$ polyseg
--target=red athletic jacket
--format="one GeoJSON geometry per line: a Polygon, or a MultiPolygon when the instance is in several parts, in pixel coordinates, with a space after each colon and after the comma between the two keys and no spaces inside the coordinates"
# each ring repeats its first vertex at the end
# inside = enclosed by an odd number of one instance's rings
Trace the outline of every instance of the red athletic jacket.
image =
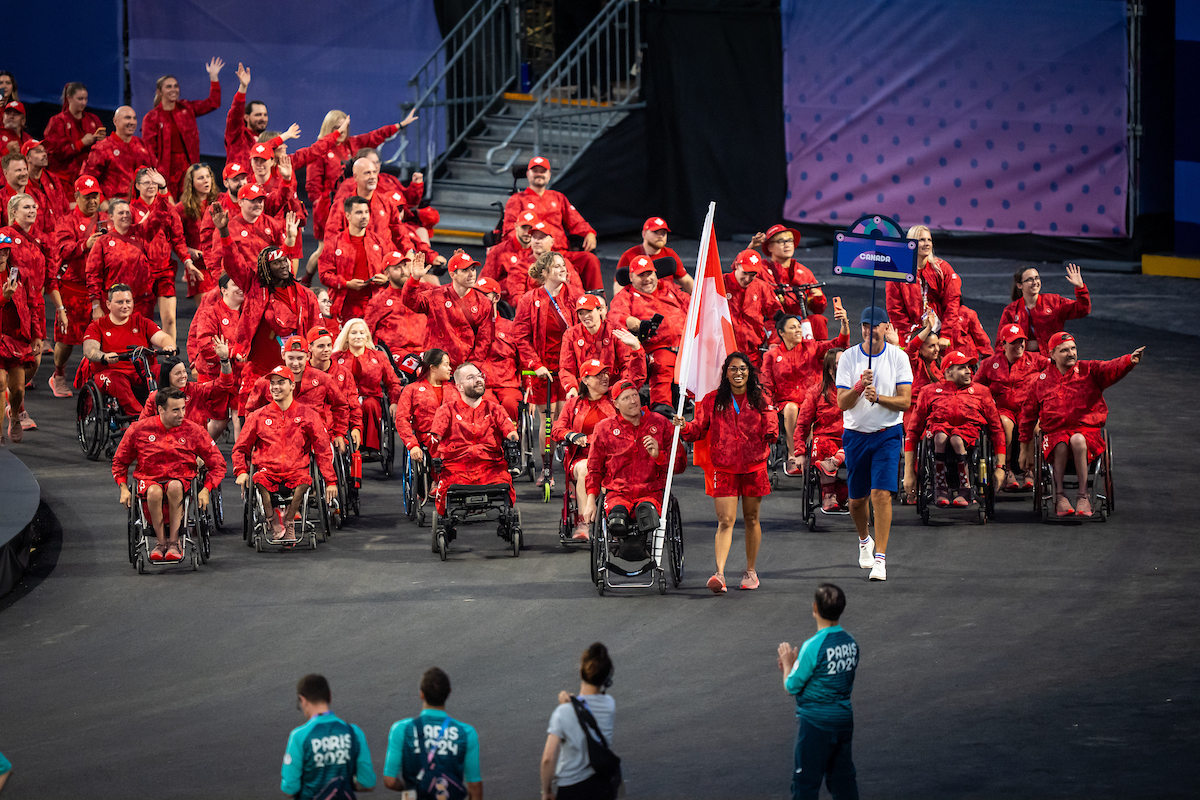
{"type": "MultiPolygon", "coordinates": [[[[203,427],[211,420],[224,418],[230,400],[237,396],[237,380],[233,373],[227,374],[219,373],[216,379],[205,381],[189,381],[182,389],[186,398],[185,419],[203,427]]],[[[148,396],[139,419],[143,420],[158,416],[157,401],[158,391],[152,391],[148,396]]]]}
{"type": "Polygon", "coordinates": [[[349,430],[363,430],[363,416],[361,403],[359,398],[360,392],[354,377],[346,367],[331,360],[328,369],[322,370],[310,362],[309,368],[326,374],[336,382],[350,410],[349,423],[349,430]]]}
{"type": "Polygon", "coordinates": [[[103,196],[110,199],[127,197],[137,170],[143,167],[155,167],[158,162],[140,137],[132,135],[129,142],[124,142],[115,132],[94,144],[89,152],[82,172],[97,178],[100,182],[103,196]]]}
{"type": "Polygon", "coordinates": [[[685,327],[690,295],[670,282],[660,281],[653,294],[646,294],[629,285],[618,291],[611,303],[608,318],[613,320],[615,324],[624,324],[629,315],[646,322],[656,314],[662,314],[664,318],[655,336],[642,344],[648,354],[663,348],[678,348],[685,327]]]}
{"type": "Polygon", "coordinates": [[[814,437],[820,436],[840,441],[843,433],[843,413],[837,404],[837,389],[833,387],[823,395],[820,391],[820,385],[818,384],[808,392],[800,406],[797,422],[793,456],[805,455],[807,451],[806,443],[810,435],[814,437]]]}
{"type": "Polygon", "coordinates": [[[373,294],[365,309],[364,319],[374,341],[382,341],[394,356],[399,357],[411,352],[422,352],[425,348],[427,323],[425,315],[411,309],[402,302],[402,290],[392,286],[389,282],[373,294]]]}
{"type": "Polygon", "coordinates": [[[210,291],[211,297],[200,304],[189,327],[187,343],[187,351],[200,377],[209,380],[213,379],[220,373],[220,365],[212,343],[213,336],[219,336],[227,340],[232,348],[238,340],[237,331],[241,312],[228,307],[221,295],[219,288],[210,291]]]}
{"type": "Polygon", "coordinates": [[[1002,350],[991,357],[983,360],[974,379],[978,383],[988,387],[998,408],[1016,420],[1028,399],[1033,383],[1039,373],[1051,367],[1050,361],[1047,357],[1037,353],[1024,352],[1019,360],[1010,364],[1002,350]]]}
{"type": "Polygon", "coordinates": [[[270,290],[258,280],[256,260],[247,261],[240,257],[237,250],[229,239],[222,239],[222,247],[225,254],[221,263],[237,285],[242,288],[245,298],[240,310],[235,350],[246,358],[250,356],[256,335],[264,324],[268,327],[264,335],[279,337],[304,332],[321,320],[320,308],[315,295],[311,290],[297,283],[292,283],[289,290],[270,290]],[[289,295],[294,298],[295,305],[289,302],[289,295]]]}
{"type": "Polygon", "coordinates": [[[286,411],[273,401],[248,415],[233,450],[232,457],[235,476],[248,472],[248,461],[253,460],[255,468],[271,475],[290,476],[307,472],[311,456],[315,454],[320,472],[328,485],[336,483],[329,436],[317,411],[294,399],[286,411]]]}
{"type": "Polygon", "coordinates": [[[196,117],[212,112],[221,106],[221,89],[218,80],[210,83],[210,94],[207,99],[192,101],[181,99],[177,101],[174,109],[168,113],[158,104],[142,118],[142,138],[147,148],[156,161],[155,167],[165,177],[169,177],[171,146],[171,126],[167,115],[172,116],[182,138],[188,163],[199,162],[200,146],[196,117]]]}
{"type": "Polygon", "coordinates": [[[520,358],[513,321],[498,316],[495,320],[495,336],[487,361],[480,365],[486,376],[486,386],[490,389],[519,389],[521,385],[520,368],[520,358]]]}
{"type": "MultiPolygon", "coordinates": [[[[403,253],[411,249],[425,254],[428,262],[432,263],[438,256],[437,252],[422,240],[414,236],[414,228],[403,221],[405,205],[403,193],[399,192],[387,192],[378,186],[369,200],[370,214],[369,230],[375,232],[382,241],[389,242],[389,248],[403,253]]],[[[352,177],[344,181],[335,193],[324,229],[326,238],[347,228],[346,216],[343,208],[344,200],[357,195],[357,183],[352,177]]]]}
{"type": "Polygon", "coordinates": [[[43,170],[39,177],[30,176],[25,191],[36,199],[39,207],[36,225],[41,228],[47,241],[52,239],[58,222],[67,212],[72,204],[58,182],[58,178],[43,170]]]}
{"type": "MultiPolygon", "coordinates": [[[[295,383],[293,400],[316,410],[330,436],[346,436],[350,426],[350,406],[342,385],[331,375],[307,365],[295,383]]],[[[255,381],[246,404],[247,412],[274,404],[269,392],[270,381],[266,375],[255,381]]]]}
{"type": "Polygon", "coordinates": [[[108,219],[100,213],[91,218],[83,216],[76,207],[72,206],[70,210],[60,219],[55,232],[54,251],[56,255],[55,263],[66,265],[58,279],[60,284],[69,283],[83,288],[86,281],[86,259],[90,251],[85,248],[87,240],[95,233],[98,221],[108,219]]]}
{"type": "Polygon", "coordinates": [[[172,252],[178,257],[181,263],[190,258],[181,220],[174,208],[165,195],[158,195],[151,204],[147,204],[139,197],[135,197],[130,203],[134,221],[138,234],[146,243],[145,249],[154,275],[173,274],[174,268],[170,260],[172,252]]]}
{"type": "MultiPolygon", "coordinates": [[[[31,346],[33,339],[37,338],[33,331],[34,320],[30,310],[27,293],[19,290],[6,300],[0,293],[0,358],[19,360],[26,363],[34,361],[31,346]]],[[[10,262],[0,273],[0,280],[7,282],[12,264],[10,262]]]]}
{"type": "Polygon", "coordinates": [[[210,491],[218,487],[226,474],[227,463],[203,427],[187,418],[176,428],[167,428],[156,413],[148,417],[144,416],[130,426],[123,436],[112,461],[112,474],[117,484],[127,484],[129,466],[136,460],[135,479],[160,483],[170,480],[179,480],[187,485],[198,473],[197,458],[202,459],[208,471],[204,484],[210,491]]]}
{"type": "MultiPolygon", "coordinates": [[[[64,102],[62,111],[50,118],[46,125],[42,139],[49,161],[49,170],[63,187],[70,188],[81,173],[82,167],[89,155],[89,147],[82,143],[83,137],[100,129],[103,125],[99,117],[91,112],[84,111],[81,119],[77,120],[69,113],[64,102]]],[[[94,149],[99,143],[90,146],[94,149]]]]}
{"type": "Polygon", "coordinates": [[[381,396],[386,395],[387,403],[398,403],[402,387],[392,366],[388,364],[386,355],[373,349],[368,349],[356,357],[347,351],[334,353],[333,359],[335,364],[350,371],[358,390],[354,399],[357,405],[358,396],[381,396]]]}
{"type": "Polygon", "coordinates": [[[801,404],[809,392],[820,383],[823,360],[827,351],[835,347],[849,348],[849,336],[843,332],[836,339],[820,340],[802,340],[789,351],[782,343],[771,346],[764,355],[760,375],[763,387],[774,405],[781,408],[785,402],[801,404]]]}
{"type": "Polygon", "coordinates": [[[886,289],[886,310],[892,326],[899,332],[911,330],[922,325],[922,317],[926,308],[933,308],[941,323],[941,335],[956,342],[961,335],[959,313],[961,294],[961,280],[947,261],[935,257],[929,259],[913,284],[889,282],[886,289]]]}
{"type": "Polygon", "coordinates": [[[1038,344],[1040,350],[1045,348],[1053,334],[1063,331],[1067,320],[1083,318],[1089,315],[1091,309],[1090,296],[1087,286],[1075,287],[1075,296],[1074,300],[1055,294],[1040,293],[1032,313],[1026,308],[1024,298],[1019,298],[1008,305],[1002,313],[998,330],[1009,324],[1018,323],[1038,344]]]}
{"type": "Polygon", "coordinates": [[[144,301],[151,296],[153,268],[147,253],[147,245],[132,227],[126,235],[119,234],[111,227],[109,232],[96,241],[86,260],[86,279],[90,301],[100,301],[101,307],[105,307],[108,288],[117,283],[126,283],[133,291],[135,302],[144,301]]]}
{"type": "MultiPolygon", "coordinates": [[[[246,96],[242,91],[236,91],[227,115],[224,138],[226,153],[226,160],[249,166],[250,151],[258,141],[257,135],[251,132],[245,123],[246,96]]],[[[277,136],[266,143],[273,149],[283,143],[282,139],[277,136]]],[[[293,162],[293,166],[297,169],[301,167],[293,162]]]]}
{"type": "Polygon", "coordinates": [[[442,384],[442,397],[439,402],[437,393],[427,378],[410,384],[402,389],[396,415],[396,429],[397,435],[408,449],[418,445],[428,448],[430,444],[430,433],[434,417],[440,407],[458,394],[454,384],[448,381],[442,384]]]}
{"type": "Polygon", "coordinates": [[[992,356],[993,350],[991,339],[983,328],[975,311],[965,305],[960,304],[960,334],[956,347],[968,355],[981,361],[992,356]]]}
{"type": "Polygon", "coordinates": [[[917,443],[926,431],[960,436],[966,444],[972,445],[977,441],[979,428],[984,426],[988,428],[997,455],[1005,455],[1005,434],[996,405],[988,388],[973,382],[962,388],[948,379],[926,386],[920,393],[913,413],[907,421],[905,428],[905,452],[914,452],[917,443]]]}
{"type": "MultiPolygon", "coordinates": [[[[644,500],[652,500],[656,506],[660,506],[668,472],[673,426],[665,416],[644,409],[639,422],[635,427],[618,415],[600,422],[594,429],[589,447],[586,486],[587,494],[598,494],[601,488],[613,495],[635,504],[644,500]],[[647,435],[652,437],[658,442],[659,454],[658,459],[651,459],[642,442],[647,435]]],[[[676,459],[673,468],[676,474],[683,472],[686,467],[686,447],[677,448],[676,459]]]]}
{"type": "Polygon", "coordinates": [[[587,434],[588,443],[582,446],[574,446],[569,457],[568,470],[576,461],[588,457],[598,427],[603,421],[619,415],[609,395],[605,393],[596,401],[591,400],[585,392],[566,401],[561,413],[552,426],[551,437],[555,442],[563,442],[569,433],[578,432],[587,434]],[[592,431],[584,431],[584,421],[595,411],[601,418],[596,421],[592,431]]]}
{"type": "MultiPolygon", "coordinates": [[[[763,264],[767,267],[759,272],[759,279],[764,280],[773,286],[782,285],[799,286],[818,282],[813,272],[793,258],[784,264],[777,263],[767,254],[763,264]]],[[[819,287],[805,292],[805,298],[816,338],[826,338],[826,332],[817,330],[820,326],[827,329],[827,319],[822,315],[827,305],[827,298],[819,287]]],[[[784,311],[790,314],[801,314],[800,302],[791,295],[785,295],[781,301],[784,311]]]]}
{"type": "Polygon", "coordinates": [[[639,387],[646,382],[646,353],[644,349],[632,350],[613,336],[609,320],[605,319],[595,334],[588,333],[583,323],[576,323],[564,333],[559,360],[559,380],[565,390],[580,389],[580,379],[581,365],[591,360],[599,360],[607,367],[614,385],[620,380],[627,380],[639,387]]]}
{"type": "Polygon", "coordinates": [[[735,273],[731,272],[724,275],[727,298],[738,348],[743,352],[754,357],[760,345],[766,340],[768,328],[773,328],[775,314],[783,310],[770,285],[756,277],[745,289],[737,282],[735,273]]]}
{"type": "Polygon", "coordinates": [[[1128,374],[1135,366],[1130,355],[1126,355],[1109,361],[1081,360],[1064,376],[1053,363],[1034,379],[1030,393],[1022,409],[1019,424],[1019,442],[1031,441],[1035,424],[1040,424],[1043,435],[1085,427],[1098,428],[1105,424],[1108,410],[1102,392],[1128,374]]]}
{"type": "MultiPolygon", "coordinates": [[[[332,303],[331,310],[335,318],[343,321],[362,314],[368,302],[379,287],[370,285],[360,290],[349,290],[345,284],[355,277],[356,257],[354,238],[347,229],[328,235],[318,260],[321,281],[329,290],[332,303]],[[350,313],[343,314],[343,309],[348,309],[350,313]]],[[[392,252],[390,241],[380,235],[369,226],[360,240],[364,246],[367,263],[367,274],[361,277],[366,280],[384,271],[384,257],[392,252]]]]}
{"type": "Polygon", "coordinates": [[[556,371],[561,350],[550,352],[547,346],[548,329],[553,315],[561,316],[560,322],[562,326],[564,339],[572,324],[576,302],[583,293],[580,289],[568,283],[563,284],[557,296],[552,299],[549,293],[542,287],[529,290],[520,300],[517,306],[513,329],[523,369],[533,370],[544,366],[556,371]]]}
{"type": "MultiPolygon", "coordinates": [[[[522,248],[514,233],[510,233],[499,243],[489,249],[480,275],[497,281],[501,288],[501,297],[513,307],[531,286],[527,271],[535,259],[532,251],[529,247],[522,248]]],[[[569,265],[569,272],[573,270],[569,265]]]]}
{"type": "MultiPolygon", "coordinates": [[[[921,359],[919,352],[922,344],[921,340],[913,336],[904,347],[909,358],[913,377],[911,396],[915,398],[919,397],[920,390],[926,385],[943,380],[943,374],[940,366],[936,361],[926,362],[921,359]]],[[[910,416],[915,402],[906,413],[906,417],[910,416]]],[[[937,336],[931,332],[930,336],[937,336]]]]}
{"type": "Polygon", "coordinates": [[[431,456],[443,459],[445,473],[442,478],[452,483],[503,482],[495,479],[501,474],[511,484],[503,449],[502,440],[516,430],[500,403],[485,397],[472,409],[456,392],[436,411],[430,428],[431,456]]]}
{"type": "MultiPolygon", "coordinates": [[[[314,224],[314,235],[322,240],[326,234],[324,227],[330,212],[332,195],[343,179],[343,162],[362,148],[374,148],[399,131],[399,124],[391,124],[362,135],[348,136],[345,142],[336,143],[325,155],[307,166],[306,175],[306,191],[310,202],[313,206],[314,224]]],[[[337,130],[331,132],[336,138],[337,130]]]]}
{"type": "Polygon", "coordinates": [[[767,460],[770,446],[779,436],[778,415],[769,398],[763,397],[768,404],[764,410],[758,410],[750,404],[748,395],[737,401],[741,406],[740,414],[732,402],[726,409],[715,409],[717,390],[706,395],[695,407],[694,418],[681,428],[681,439],[692,442],[707,437],[711,462],[716,470],[729,473],[749,473],[761,468],[767,460]]]}
{"type": "Polygon", "coordinates": [[[506,236],[513,232],[518,215],[526,211],[531,211],[550,228],[555,250],[568,250],[567,234],[582,236],[596,232],[561,192],[548,189],[540,196],[530,187],[508,198],[505,208],[502,234],[506,236]]]}
{"type": "Polygon", "coordinates": [[[617,269],[629,266],[636,257],[645,256],[653,261],[662,258],[670,258],[674,261],[676,266],[673,274],[664,280],[674,281],[687,275],[686,271],[678,254],[671,247],[664,247],[657,255],[652,255],[646,252],[643,245],[639,244],[631,247],[620,256],[617,263],[617,269]]]}
{"type": "Polygon", "coordinates": [[[456,366],[468,361],[481,363],[487,361],[494,335],[493,305],[483,293],[473,289],[461,298],[452,284],[436,286],[409,277],[403,288],[400,298],[409,309],[426,315],[428,327],[425,348],[436,347],[445,350],[450,356],[452,364],[456,366]]]}

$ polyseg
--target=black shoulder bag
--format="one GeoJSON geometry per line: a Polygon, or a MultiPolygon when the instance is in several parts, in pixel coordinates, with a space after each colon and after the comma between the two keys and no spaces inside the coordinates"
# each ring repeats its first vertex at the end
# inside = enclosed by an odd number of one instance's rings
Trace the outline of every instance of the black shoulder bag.
{"type": "Polygon", "coordinates": [[[610,798],[615,798],[622,780],[620,759],[610,748],[594,717],[583,702],[573,695],[570,699],[586,739],[589,763],[599,779],[605,784],[610,798]]]}

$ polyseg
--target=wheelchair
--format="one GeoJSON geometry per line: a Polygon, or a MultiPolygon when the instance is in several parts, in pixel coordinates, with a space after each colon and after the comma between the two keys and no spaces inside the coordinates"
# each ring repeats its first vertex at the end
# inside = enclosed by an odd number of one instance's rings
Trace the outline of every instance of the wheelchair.
{"type": "Polygon", "coordinates": [[[244,500],[243,527],[243,539],[259,553],[271,548],[282,550],[296,549],[306,545],[311,551],[316,549],[318,540],[327,541],[330,530],[330,508],[324,497],[325,484],[314,457],[310,462],[310,485],[297,488],[306,494],[306,501],[300,506],[296,542],[276,542],[271,535],[272,516],[284,512],[294,497],[288,490],[270,493],[271,509],[264,508],[261,495],[253,481],[255,469],[251,462],[249,469],[250,483],[244,500]]]}
{"type": "MultiPolygon", "coordinates": [[[[80,365],[75,381],[76,387],[80,390],[77,396],[76,421],[77,438],[86,458],[92,461],[112,458],[125,430],[139,416],[126,414],[116,399],[106,394],[96,381],[90,361],[84,360],[80,365]]],[[[118,355],[118,361],[132,361],[138,378],[143,382],[147,392],[139,398],[144,401],[146,396],[158,389],[155,366],[157,356],[174,354],[170,351],[138,347],[118,355]]]]}
{"type": "Polygon", "coordinates": [[[670,570],[672,586],[679,588],[684,576],[684,548],[682,522],[678,501],[674,495],[669,496],[666,515],[660,515],[656,526],[644,530],[637,520],[631,520],[637,536],[646,538],[643,553],[632,552],[641,542],[630,542],[630,537],[619,537],[610,529],[608,516],[604,510],[605,493],[602,489],[597,499],[597,512],[592,522],[590,541],[591,545],[590,574],[600,596],[604,596],[607,590],[658,588],[661,595],[667,592],[667,568],[670,570]],[[631,569],[613,563],[613,558],[632,563],[642,562],[639,567],[631,569]],[[617,582],[611,580],[613,575],[636,580],[617,582]],[[664,548],[668,566],[663,566],[664,548]],[[631,558],[622,555],[623,549],[631,558]]]}
{"type": "MultiPolygon", "coordinates": [[[[146,507],[146,499],[135,494],[128,511],[127,524],[128,559],[139,574],[145,574],[148,566],[183,567],[196,571],[201,563],[207,563],[211,552],[211,538],[214,532],[211,495],[208,509],[200,509],[198,498],[199,491],[203,484],[203,475],[193,478],[183,498],[183,514],[181,523],[180,540],[184,547],[183,559],[179,561],[154,562],[148,557],[158,543],[146,507]]],[[[164,526],[169,525],[169,517],[164,512],[164,526]]]]}
{"type": "Polygon", "coordinates": [[[345,452],[339,452],[331,444],[334,469],[337,480],[338,497],[329,510],[332,527],[339,530],[343,527],[346,517],[352,513],[356,516],[360,516],[359,499],[359,485],[361,478],[356,479],[353,475],[353,464],[354,454],[357,450],[347,435],[345,452]]]}
{"type": "Polygon", "coordinates": [[[564,469],[566,473],[562,512],[558,528],[559,542],[562,547],[569,549],[579,546],[587,546],[587,542],[573,539],[575,519],[580,508],[579,500],[576,495],[575,480],[566,467],[574,458],[574,445],[566,445],[563,459],[564,469]]]}
{"type": "Polygon", "coordinates": [[[379,437],[380,444],[379,459],[383,475],[389,478],[393,476],[396,450],[396,439],[394,421],[389,410],[389,405],[384,397],[382,404],[382,410],[379,437]]]}
{"type": "Polygon", "coordinates": [[[537,446],[537,437],[538,433],[536,407],[526,399],[528,393],[523,393],[518,412],[517,429],[521,455],[520,461],[509,468],[514,480],[523,474],[530,482],[535,481],[540,468],[536,459],[540,453],[537,446]]]}
{"type": "Polygon", "coordinates": [[[771,488],[777,488],[780,471],[784,469],[789,457],[786,438],[784,417],[781,410],[778,415],[779,435],[776,441],[771,444],[768,453],[767,466],[769,473],[769,480],[771,488]]]}
{"type": "MultiPolygon", "coordinates": [[[[965,458],[968,464],[968,471],[971,478],[972,504],[966,507],[952,507],[943,510],[964,511],[974,515],[978,524],[984,524],[995,515],[995,487],[994,472],[998,461],[995,455],[988,428],[980,427],[976,444],[968,446],[965,458]]],[[[924,525],[930,525],[931,509],[936,507],[934,503],[935,465],[933,436],[927,432],[918,443],[916,467],[917,493],[916,509],[924,525]]]]}
{"type": "MultiPolygon", "coordinates": [[[[838,510],[827,512],[822,509],[822,494],[821,473],[814,461],[814,448],[811,438],[806,447],[806,466],[802,472],[801,503],[802,517],[811,533],[817,529],[818,513],[833,516],[849,516],[848,506],[839,506],[838,510]]],[[[836,482],[845,485],[848,475],[848,471],[844,463],[837,471],[836,482]]],[[[803,435],[799,430],[796,435],[803,435]]]]}
{"type": "MultiPolygon", "coordinates": [[[[457,528],[460,524],[494,519],[497,523],[497,535],[511,547],[513,557],[518,557],[525,545],[519,508],[511,501],[509,484],[468,485],[454,484],[447,487],[445,493],[446,515],[439,515],[435,502],[432,519],[432,550],[443,561],[447,560],[449,543],[457,539],[457,528]]],[[[506,440],[505,454],[511,466],[520,456],[519,446],[506,440]]],[[[434,471],[441,471],[440,459],[433,462],[434,471]]]]}
{"type": "MultiPolygon", "coordinates": [[[[1113,488],[1113,454],[1111,441],[1107,428],[1100,428],[1105,447],[1100,456],[1090,461],[1084,486],[1093,508],[1092,518],[1105,523],[1116,508],[1113,488]]],[[[1035,456],[1033,506],[1043,522],[1063,520],[1081,521],[1088,518],[1080,518],[1074,515],[1060,518],[1055,514],[1054,499],[1053,464],[1043,458],[1039,431],[1035,456]]],[[[1068,458],[1063,478],[1064,494],[1072,490],[1077,494],[1079,490],[1079,481],[1072,456],[1068,458]]]]}
{"type": "Polygon", "coordinates": [[[409,519],[417,523],[418,527],[424,527],[427,516],[425,506],[432,496],[432,480],[428,466],[431,462],[428,451],[423,449],[424,459],[416,462],[406,448],[403,455],[404,464],[401,474],[401,494],[403,510],[409,519]]]}

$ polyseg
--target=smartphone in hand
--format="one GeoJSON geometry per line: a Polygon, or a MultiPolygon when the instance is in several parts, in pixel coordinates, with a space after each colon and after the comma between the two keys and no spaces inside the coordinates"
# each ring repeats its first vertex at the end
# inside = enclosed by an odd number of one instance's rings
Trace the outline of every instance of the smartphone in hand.
{"type": "Polygon", "coordinates": [[[840,296],[834,296],[832,299],[834,305],[835,311],[842,311],[842,305],[840,296]]]}

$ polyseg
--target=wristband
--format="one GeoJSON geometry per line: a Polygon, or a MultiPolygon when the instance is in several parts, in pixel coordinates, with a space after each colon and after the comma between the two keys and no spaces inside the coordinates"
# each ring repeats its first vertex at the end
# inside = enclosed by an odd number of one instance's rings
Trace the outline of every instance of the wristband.
{"type": "Polygon", "coordinates": [[[861,379],[853,386],[853,391],[860,394],[864,391],[865,387],[864,383],[861,379]]]}
{"type": "Polygon", "coordinates": [[[65,311],[67,307],[63,306],[57,306],[57,311],[65,311]]]}

